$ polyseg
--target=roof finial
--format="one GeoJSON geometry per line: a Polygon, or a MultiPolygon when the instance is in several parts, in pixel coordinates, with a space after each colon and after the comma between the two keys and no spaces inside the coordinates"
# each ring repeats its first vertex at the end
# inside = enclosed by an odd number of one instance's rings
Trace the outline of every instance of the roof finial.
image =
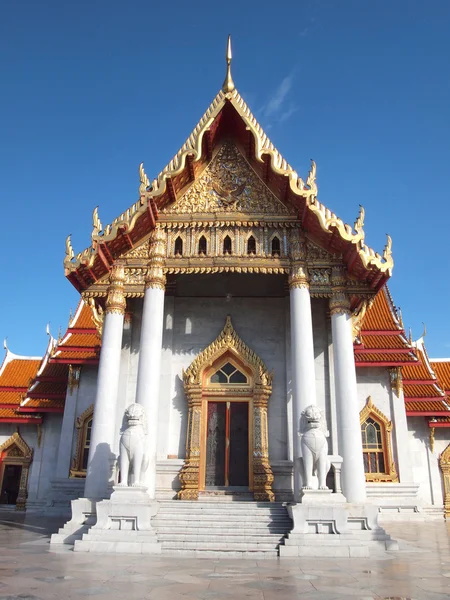
{"type": "Polygon", "coordinates": [[[235,87],[231,74],[231,62],[232,58],[231,43],[231,35],[228,35],[227,52],[226,54],[227,70],[226,76],[222,88],[223,92],[228,93],[234,91],[235,87]]]}

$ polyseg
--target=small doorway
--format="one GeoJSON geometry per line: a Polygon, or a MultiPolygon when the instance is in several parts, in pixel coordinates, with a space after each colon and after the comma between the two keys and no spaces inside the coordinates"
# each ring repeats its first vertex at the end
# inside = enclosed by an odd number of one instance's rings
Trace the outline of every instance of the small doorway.
{"type": "Polygon", "coordinates": [[[12,464],[5,464],[2,485],[0,496],[0,503],[3,504],[16,505],[19,492],[22,472],[22,465],[12,464]]]}
{"type": "Polygon", "coordinates": [[[249,487],[249,437],[248,433],[249,427],[249,402],[209,401],[207,413],[206,458],[205,487],[249,487]]]}

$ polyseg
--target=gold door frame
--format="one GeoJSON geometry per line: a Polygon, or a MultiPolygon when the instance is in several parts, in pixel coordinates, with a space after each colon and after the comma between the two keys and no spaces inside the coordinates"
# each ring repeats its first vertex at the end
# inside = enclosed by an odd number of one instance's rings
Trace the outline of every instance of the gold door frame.
{"type": "Polygon", "coordinates": [[[206,465],[207,443],[208,413],[208,402],[221,402],[228,403],[237,402],[246,403],[248,406],[248,467],[249,491],[253,491],[253,449],[254,445],[253,426],[253,398],[242,396],[240,397],[232,396],[233,390],[229,390],[230,396],[226,395],[229,388],[225,387],[225,395],[217,396],[209,395],[202,398],[201,434],[200,441],[201,452],[200,453],[200,460],[199,491],[204,491],[206,488],[206,465]]]}
{"type": "Polygon", "coordinates": [[[18,432],[16,432],[0,446],[0,458],[1,463],[0,474],[0,491],[3,487],[3,482],[5,467],[7,465],[16,465],[22,467],[18,496],[16,502],[16,510],[26,510],[27,490],[29,470],[32,461],[33,451],[25,442],[18,432]]]}
{"type": "Polygon", "coordinates": [[[440,456],[439,460],[439,464],[442,472],[443,488],[443,492],[444,515],[445,519],[450,519],[450,443],[445,449],[440,456]]]}
{"type": "Polygon", "coordinates": [[[272,390],[272,377],[263,362],[237,335],[228,316],[224,328],[215,341],[202,351],[183,374],[184,387],[188,402],[188,419],[185,462],[180,474],[181,489],[177,496],[181,500],[197,500],[200,492],[204,488],[205,476],[206,430],[207,404],[208,400],[227,400],[232,397],[237,401],[249,401],[249,462],[251,466],[249,484],[256,501],[274,501],[275,497],[272,488],[274,477],[269,463],[267,406],[272,390]],[[248,380],[247,385],[211,385],[208,378],[228,359],[247,374],[248,380]]]}

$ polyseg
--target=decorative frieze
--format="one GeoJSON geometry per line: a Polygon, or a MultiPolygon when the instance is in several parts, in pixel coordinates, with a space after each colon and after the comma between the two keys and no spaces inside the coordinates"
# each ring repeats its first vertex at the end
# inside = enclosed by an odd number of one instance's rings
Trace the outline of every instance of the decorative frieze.
{"type": "Polygon", "coordinates": [[[110,277],[110,284],[108,288],[106,303],[106,313],[124,314],[126,306],[126,302],[124,293],[125,279],[125,263],[122,261],[118,261],[113,265],[110,277]]]}

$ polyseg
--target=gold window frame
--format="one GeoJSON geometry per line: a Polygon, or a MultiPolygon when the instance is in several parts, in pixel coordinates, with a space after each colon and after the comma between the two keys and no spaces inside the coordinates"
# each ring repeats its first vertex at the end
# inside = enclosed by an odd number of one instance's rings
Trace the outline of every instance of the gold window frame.
{"type": "MultiPolygon", "coordinates": [[[[399,482],[399,480],[395,464],[392,454],[391,436],[392,428],[392,423],[374,404],[370,395],[365,406],[360,413],[360,427],[370,417],[380,425],[382,441],[382,450],[385,468],[385,473],[365,473],[366,482],[399,482]]],[[[364,454],[367,451],[363,450],[364,454]]]]}
{"type": "Polygon", "coordinates": [[[445,519],[450,519],[450,443],[445,449],[440,456],[439,461],[440,468],[442,473],[443,482],[444,504],[444,515],[445,519]]]}
{"type": "Polygon", "coordinates": [[[86,470],[82,466],[84,450],[86,446],[86,439],[89,422],[92,421],[94,412],[94,405],[92,404],[78,417],[76,422],[77,436],[75,455],[72,461],[72,466],[69,473],[69,478],[86,478],[86,470]]]}

